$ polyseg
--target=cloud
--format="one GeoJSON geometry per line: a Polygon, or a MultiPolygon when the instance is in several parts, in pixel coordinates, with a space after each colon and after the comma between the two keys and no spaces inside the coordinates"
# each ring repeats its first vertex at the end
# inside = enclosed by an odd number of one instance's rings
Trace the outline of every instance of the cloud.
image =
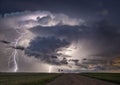
{"type": "MultiPolygon", "coordinates": [[[[49,64],[58,65],[66,65],[68,64],[67,59],[67,57],[72,57],[70,56],[65,54],[59,53],[57,53],[58,51],[63,49],[64,48],[68,47],[70,44],[70,43],[67,39],[63,39],[54,35],[55,36],[42,36],[38,35],[30,30],[30,29],[34,29],[36,27],[54,27],[67,25],[70,26],[79,26],[83,24],[84,24],[84,20],[75,18],[72,18],[67,15],[60,13],[52,13],[48,11],[26,11],[22,12],[19,12],[7,13],[3,15],[4,16],[0,18],[0,32],[4,38],[1,38],[7,40],[11,42],[10,45],[12,48],[25,51],[23,53],[27,54],[22,56],[29,56],[34,57],[33,56],[37,59],[39,59],[45,63],[49,64]],[[19,41],[16,47],[14,47],[14,41],[22,35],[21,33],[25,33],[19,41]],[[37,46],[34,44],[37,42],[41,43],[41,46],[40,44],[37,46]],[[42,48],[37,48],[39,46],[42,48]]],[[[21,51],[17,51],[19,52],[21,53],[21,51]]],[[[8,57],[10,55],[9,53],[8,57]]],[[[21,54],[17,54],[20,55],[22,55],[21,54]]],[[[29,58],[31,57],[27,57],[29,58]]]]}
{"type": "Polygon", "coordinates": [[[11,46],[11,48],[16,49],[23,51],[25,50],[25,47],[21,46],[15,46],[17,47],[11,46]]]}
{"type": "Polygon", "coordinates": [[[36,34],[38,36],[57,36],[57,37],[62,39],[66,39],[70,41],[75,41],[79,40],[82,36],[83,35],[84,35],[82,31],[83,30],[85,29],[81,26],[75,26],[63,25],[61,26],[56,26],[48,27],[44,27],[38,26],[31,29],[30,30],[31,32],[36,34]]]}
{"type": "MultiPolygon", "coordinates": [[[[84,41],[88,42],[89,45],[90,43],[88,50],[89,48],[94,49],[99,52],[93,53],[94,54],[103,54],[107,55],[111,54],[111,51],[114,55],[114,53],[118,53],[120,48],[119,46],[120,38],[119,40],[120,35],[119,30],[120,32],[119,28],[114,26],[110,24],[106,21],[102,20],[104,21],[101,21],[97,23],[95,23],[90,27],[84,25],[80,26],[72,26],[64,25],[60,26],[44,27],[38,26],[31,29],[30,30],[31,32],[36,34],[38,36],[55,36],[61,39],[65,39],[70,42],[73,43],[71,42],[77,43],[78,41],[82,42],[84,41]]],[[[86,45],[87,47],[87,44],[86,45]]]]}
{"type": "Polygon", "coordinates": [[[101,11],[101,15],[106,16],[110,13],[109,12],[107,9],[105,9],[101,11]]]}
{"type": "Polygon", "coordinates": [[[81,19],[71,18],[66,15],[62,14],[51,14],[47,15],[41,16],[40,15],[33,17],[35,18],[29,19],[28,19],[21,21],[18,22],[19,26],[18,29],[20,27],[24,27],[28,28],[31,27],[29,28],[38,26],[47,27],[57,26],[61,25],[59,26],[63,25],[76,26],[78,26],[84,24],[84,21],[81,19]]]}
{"type": "Polygon", "coordinates": [[[31,41],[29,46],[27,48],[25,52],[27,55],[31,56],[35,56],[35,58],[37,58],[45,62],[53,64],[65,64],[65,59],[64,59],[60,61],[58,58],[59,57],[62,55],[58,56],[57,50],[58,51],[62,48],[68,47],[70,43],[69,42],[65,40],[61,40],[55,37],[37,37],[31,41]]]}
{"type": "Polygon", "coordinates": [[[0,40],[0,42],[6,44],[10,44],[10,42],[5,40],[0,40]]]}
{"type": "Polygon", "coordinates": [[[47,26],[51,27],[49,26],[55,26],[60,24],[61,25],[71,25],[69,26],[81,25],[85,23],[85,21],[81,19],[73,18],[70,17],[66,15],[61,13],[62,14],[58,13],[59,14],[55,13],[52,13],[48,11],[32,11],[34,12],[30,11],[27,11],[23,12],[19,12],[11,13],[7,14],[9,13],[4,14],[3,22],[4,21],[8,24],[6,25],[12,28],[16,28],[20,29],[23,28],[25,29],[37,26],[42,26],[49,27],[47,26]]]}
{"type": "MultiPolygon", "coordinates": [[[[104,67],[107,63],[105,62],[109,59],[108,58],[111,60],[113,56],[115,56],[119,55],[120,44],[119,46],[120,41],[119,36],[120,38],[120,31],[118,27],[111,24],[107,21],[105,20],[101,20],[103,21],[96,22],[90,26],[80,25],[82,26],[73,26],[65,25],[59,26],[61,25],[49,27],[44,27],[38,26],[31,29],[30,30],[30,31],[38,36],[45,37],[49,37],[47,36],[53,37],[53,36],[58,38],[59,39],[66,39],[64,40],[69,41],[70,45],[69,46],[72,44],[75,44],[76,46],[75,53],[71,54],[71,59],[76,59],[76,57],[75,57],[77,54],[77,60],[79,60],[80,62],[78,63],[74,62],[76,63],[76,66],[81,67],[86,69],[90,69],[90,68],[94,70],[105,70],[105,67],[104,67]],[[81,62],[81,60],[79,59],[82,59],[80,54],[83,49],[85,54],[85,57],[90,58],[95,58],[92,60],[89,59],[85,62],[81,62]],[[102,60],[97,59],[99,56],[102,60]],[[81,48],[81,44],[82,46],[84,48],[81,48]],[[98,66],[100,65],[98,64],[102,65],[103,66],[98,66]],[[87,51],[89,52],[87,55],[87,51]],[[93,65],[92,67],[89,65],[93,65]],[[84,42],[83,43],[83,44],[80,43],[84,42]],[[98,65],[96,65],[97,63],[98,65]],[[106,60],[103,60],[104,59],[106,60]]],[[[73,49],[72,48],[70,52],[72,52],[73,49]]],[[[66,57],[67,61],[69,60],[66,57]]],[[[68,65],[70,64],[68,61],[68,65]]],[[[65,54],[64,52],[62,53],[65,54]]],[[[63,51],[65,50],[61,50],[63,51]]]]}
{"type": "MultiPolygon", "coordinates": [[[[91,24],[90,22],[86,23],[85,20],[75,18],[71,18],[70,16],[63,14],[57,13],[53,13],[46,11],[26,11],[24,12],[18,12],[4,15],[4,18],[0,18],[0,25],[1,23],[0,29],[0,33],[4,35],[5,40],[9,40],[10,38],[10,42],[20,36],[20,32],[25,34],[21,40],[19,41],[18,45],[19,46],[14,49],[24,50],[25,55],[29,57],[34,57],[39,60],[43,61],[45,63],[55,65],[68,65],[70,64],[69,59],[72,59],[72,61],[76,66],[81,67],[87,69],[89,69],[91,64],[97,64],[98,61],[101,65],[104,61],[97,59],[98,57],[105,58],[107,61],[107,58],[112,59],[112,56],[115,56],[119,54],[120,46],[119,44],[120,42],[119,36],[120,38],[120,32],[119,27],[113,25],[108,22],[109,21],[104,20],[97,22],[91,24]],[[88,59],[85,63],[81,61],[83,60],[82,59],[86,58],[91,58],[91,56],[95,58],[97,60],[92,60],[88,59]],[[12,36],[11,33],[15,33],[12,36]],[[91,25],[87,25],[85,24],[90,24],[91,25]]],[[[93,65],[93,67],[100,68],[99,65],[98,66],[98,67],[93,65]]]]}

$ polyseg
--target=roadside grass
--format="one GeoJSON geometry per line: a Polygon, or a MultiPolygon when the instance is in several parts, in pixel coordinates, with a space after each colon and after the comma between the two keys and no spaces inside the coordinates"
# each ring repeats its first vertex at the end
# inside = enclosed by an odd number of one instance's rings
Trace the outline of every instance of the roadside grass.
{"type": "Polygon", "coordinates": [[[59,76],[60,76],[60,74],[56,74],[42,73],[0,73],[0,85],[44,85],[49,82],[53,80],[59,76]]]}
{"type": "Polygon", "coordinates": [[[115,83],[116,83],[120,84],[120,73],[85,73],[81,74],[81,75],[89,77],[98,79],[110,82],[115,83]]]}

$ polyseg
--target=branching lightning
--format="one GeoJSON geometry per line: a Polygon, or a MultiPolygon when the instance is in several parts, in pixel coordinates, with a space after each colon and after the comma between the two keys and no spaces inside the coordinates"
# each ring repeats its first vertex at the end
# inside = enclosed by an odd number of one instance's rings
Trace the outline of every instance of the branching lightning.
{"type": "MultiPolygon", "coordinates": [[[[12,71],[15,72],[17,72],[18,68],[17,59],[17,52],[18,54],[17,49],[13,49],[15,50],[13,51],[11,56],[10,57],[8,64],[9,69],[11,67],[12,67],[12,71]]],[[[20,36],[16,39],[15,40],[12,44],[15,44],[13,46],[16,48],[18,44],[18,43],[23,37],[26,33],[23,33],[19,31],[16,29],[15,30],[16,32],[20,34],[20,36]]]]}

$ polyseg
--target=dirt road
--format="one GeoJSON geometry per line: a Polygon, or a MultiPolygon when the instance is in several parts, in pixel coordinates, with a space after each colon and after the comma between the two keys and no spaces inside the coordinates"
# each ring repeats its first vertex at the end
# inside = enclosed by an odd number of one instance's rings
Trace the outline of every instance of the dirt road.
{"type": "Polygon", "coordinates": [[[47,84],[48,85],[117,85],[119,84],[115,84],[107,82],[100,80],[87,77],[79,75],[73,74],[65,74],[57,78],[53,81],[47,84]]]}

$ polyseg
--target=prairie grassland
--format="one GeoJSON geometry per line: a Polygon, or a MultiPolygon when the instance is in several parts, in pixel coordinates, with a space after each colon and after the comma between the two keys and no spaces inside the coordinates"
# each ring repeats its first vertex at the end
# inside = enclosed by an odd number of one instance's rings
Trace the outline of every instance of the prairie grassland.
{"type": "Polygon", "coordinates": [[[80,75],[83,75],[89,77],[98,79],[111,82],[120,84],[120,73],[84,73],[80,75]]]}
{"type": "Polygon", "coordinates": [[[60,76],[60,74],[56,74],[42,73],[0,73],[0,85],[44,85],[49,82],[53,80],[59,76],[60,76]]]}

